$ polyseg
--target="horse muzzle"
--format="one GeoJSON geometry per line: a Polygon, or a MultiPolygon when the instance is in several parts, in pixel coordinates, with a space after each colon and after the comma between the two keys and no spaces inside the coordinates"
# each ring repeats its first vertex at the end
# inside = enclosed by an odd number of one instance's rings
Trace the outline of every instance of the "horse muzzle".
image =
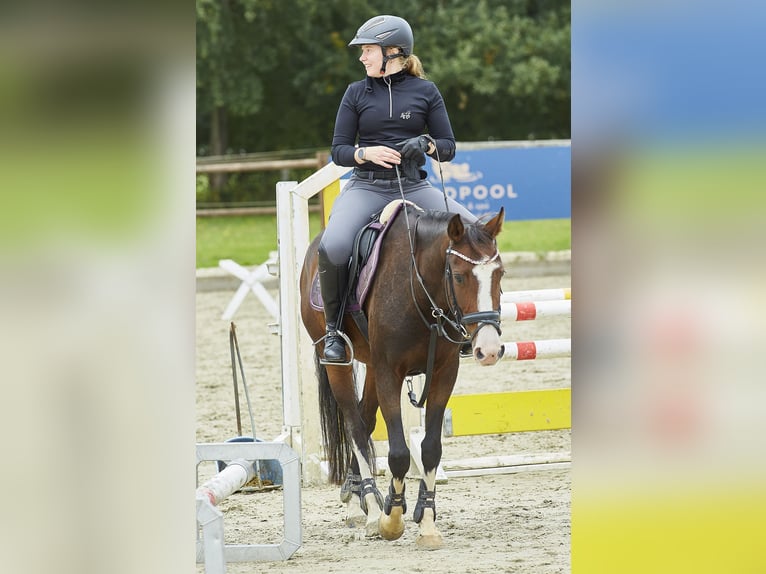
{"type": "Polygon", "coordinates": [[[500,324],[500,311],[482,311],[468,314],[462,317],[461,322],[464,326],[476,324],[477,326],[470,339],[474,359],[483,366],[490,366],[495,364],[503,355],[505,350],[500,338],[502,332],[500,324]],[[492,326],[493,330],[483,329],[487,326],[492,326]]]}

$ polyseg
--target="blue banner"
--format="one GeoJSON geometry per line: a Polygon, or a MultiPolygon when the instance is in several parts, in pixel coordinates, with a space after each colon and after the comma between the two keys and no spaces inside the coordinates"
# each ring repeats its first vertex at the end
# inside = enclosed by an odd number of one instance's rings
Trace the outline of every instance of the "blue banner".
{"type": "MultiPolygon", "coordinates": [[[[518,144],[501,147],[469,149],[470,144],[459,144],[455,158],[450,162],[440,164],[447,195],[461,203],[476,215],[498,212],[501,206],[505,208],[505,220],[518,220],[571,218],[571,145],[563,143],[555,145],[518,144]]],[[[426,169],[429,181],[440,190],[439,163],[427,157],[426,169]]]]}

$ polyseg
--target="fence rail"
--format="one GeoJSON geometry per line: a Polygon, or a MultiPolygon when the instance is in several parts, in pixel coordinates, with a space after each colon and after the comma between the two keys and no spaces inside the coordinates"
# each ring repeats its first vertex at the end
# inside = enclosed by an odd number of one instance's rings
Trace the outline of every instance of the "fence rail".
{"type": "Polygon", "coordinates": [[[327,164],[328,156],[327,152],[318,152],[312,157],[288,159],[251,159],[247,158],[235,159],[222,156],[211,158],[197,158],[196,173],[200,174],[217,173],[231,173],[265,171],[275,171],[287,169],[319,169],[327,164]]]}

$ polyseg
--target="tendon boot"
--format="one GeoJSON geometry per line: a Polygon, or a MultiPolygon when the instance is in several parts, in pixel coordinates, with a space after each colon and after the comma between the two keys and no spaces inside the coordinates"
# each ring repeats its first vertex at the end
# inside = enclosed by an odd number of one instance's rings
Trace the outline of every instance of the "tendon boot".
{"type": "Polygon", "coordinates": [[[347,264],[337,265],[332,264],[321,245],[318,252],[318,268],[320,287],[324,308],[326,327],[326,335],[324,341],[324,361],[332,363],[346,363],[345,341],[338,332],[342,325],[343,319],[342,315],[344,299],[346,294],[349,272],[347,264]]]}

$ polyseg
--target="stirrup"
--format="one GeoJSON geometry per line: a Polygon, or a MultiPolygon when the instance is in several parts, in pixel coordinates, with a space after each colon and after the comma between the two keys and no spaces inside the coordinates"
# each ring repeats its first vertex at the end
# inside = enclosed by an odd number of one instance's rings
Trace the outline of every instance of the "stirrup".
{"type": "MultiPolygon", "coordinates": [[[[320,364],[324,365],[345,366],[351,366],[354,360],[354,350],[353,345],[350,339],[346,334],[339,330],[335,331],[336,336],[340,336],[348,346],[350,350],[350,358],[344,362],[340,362],[326,361],[323,356],[320,356],[317,352],[317,356],[320,364]]],[[[327,333],[312,343],[315,346],[326,339],[327,333]]]]}

